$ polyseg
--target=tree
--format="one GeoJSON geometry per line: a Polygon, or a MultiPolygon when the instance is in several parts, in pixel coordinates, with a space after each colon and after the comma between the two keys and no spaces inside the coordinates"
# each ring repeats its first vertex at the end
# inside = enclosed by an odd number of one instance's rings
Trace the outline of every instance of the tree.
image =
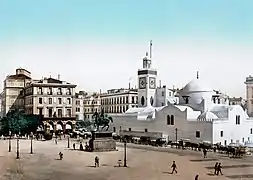
{"type": "Polygon", "coordinates": [[[18,133],[24,134],[28,134],[32,132],[36,132],[38,126],[41,122],[41,120],[40,116],[34,115],[27,115],[22,111],[17,110],[13,110],[13,111],[8,112],[7,116],[1,119],[1,130],[3,134],[8,134],[10,130],[12,134],[20,134],[18,133]]]}

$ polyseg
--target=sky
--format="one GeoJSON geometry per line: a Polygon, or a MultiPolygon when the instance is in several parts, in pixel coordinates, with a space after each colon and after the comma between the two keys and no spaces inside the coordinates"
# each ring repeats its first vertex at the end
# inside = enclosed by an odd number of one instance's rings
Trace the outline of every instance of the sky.
{"type": "Polygon", "coordinates": [[[165,86],[181,88],[191,80],[197,77],[195,72],[199,71],[200,78],[204,80],[210,87],[221,90],[231,96],[245,96],[245,77],[253,73],[253,0],[214,0],[210,1],[198,0],[87,0],[45,0],[41,1],[27,0],[0,0],[0,58],[1,62],[0,71],[1,87],[3,87],[3,81],[7,75],[15,73],[15,69],[21,67],[30,70],[34,79],[51,76],[57,78],[59,73],[61,79],[78,85],[78,90],[95,91],[117,88],[127,88],[129,81],[133,87],[137,84],[137,70],[142,67],[142,59],[149,48],[149,41],[153,40],[153,55],[152,66],[158,70],[158,78],[165,86]]]}

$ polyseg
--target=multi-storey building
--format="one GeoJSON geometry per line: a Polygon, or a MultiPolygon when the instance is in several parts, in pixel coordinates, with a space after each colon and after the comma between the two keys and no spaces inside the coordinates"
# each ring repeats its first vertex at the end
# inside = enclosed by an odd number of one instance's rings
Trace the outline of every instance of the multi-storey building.
{"type": "Polygon", "coordinates": [[[83,91],[79,91],[79,92],[75,94],[75,98],[76,110],[76,120],[84,120],[84,100],[87,94],[87,93],[83,91]]]}
{"type": "Polygon", "coordinates": [[[121,88],[123,89],[112,89],[107,91],[107,93],[101,94],[101,108],[103,108],[105,113],[113,114],[117,114],[126,112],[129,108],[136,107],[138,107],[138,93],[137,89],[125,89],[121,88]]]}
{"type": "Polygon", "coordinates": [[[35,114],[43,116],[44,128],[51,131],[61,131],[65,132],[65,130],[71,130],[75,124],[76,115],[75,114],[76,110],[75,101],[75,89],[76,85],[57,79],[51,78],[46,78],[39,80],[34,80],[30,83],[26,85],[25,90],[25,112],[28,114],[35,114]]]}
{"type": "Polygon", "coordinates": [[[91,95],[86,95],[84,98],[83,104],[84,110],[84,118],[88,120],[92,120],[92,115],[96,112],[100,112],[101,108],[101,101],[100,94],[98,93],[94,93],[91,95]]]}
{"type": "Polygon", "coordinates": [[[10,110],[18,109],[23,110],[25,109],[24,104],[24,87],[25,89],[27,83],[31,82],[31,73],[25,69],[19,68],[20,69],[16,69],[16,74],[12,75],[8,75],[4,81],[4,86],[2,94],[2,105],[1,103],[2,109],[2,115],[5,116],[9,111],[10,110]]]}

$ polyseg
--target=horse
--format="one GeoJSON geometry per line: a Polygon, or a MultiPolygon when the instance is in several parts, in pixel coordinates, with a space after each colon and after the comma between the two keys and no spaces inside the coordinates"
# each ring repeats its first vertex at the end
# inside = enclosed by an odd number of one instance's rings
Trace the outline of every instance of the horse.
{"type": "Polygon", "coordinates": [[[100,124],[104,126],[100,129],[102,130],[106,127],[107,127],[106,131],[108,131],[109,127],[109,123],[112,122],[113,124],[113,118],[112,117],[108,117],[106,114],[103,118],[102,117],[100,122],[102,123],[100,124]]]}

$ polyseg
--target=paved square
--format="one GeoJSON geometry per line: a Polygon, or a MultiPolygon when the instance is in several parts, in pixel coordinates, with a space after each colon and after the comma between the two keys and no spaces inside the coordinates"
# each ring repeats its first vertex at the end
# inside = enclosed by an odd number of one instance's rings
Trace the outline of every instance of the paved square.
{"type": "Polygon", "coordinates": [[[143,149],[139,149],[127,148],[127,160],[128,168],[120,167],[116,167],[118,160],[123,160],[123,148],[118,146],[118,151],[112,152],[101,152],[97,153],[83,152],[76,150],[71,150],[67,149],[67,141],[65,140],[59,141],[57,145],[52,141],[34,141],[34,154],[30,154],[30,140],[20,140],[20,159],[16,161],[16,141],[12,140],[12,152],[8,154],[8,141],[0,140],[0,175],[0,179],[7,180],[67,180],[71,179],[76,180],[130,180],[166,180],[164,179],[183,180],[194,179],[195,175],[199,174],[201,179],[207,180],[215,179],[219,180],[226,179],[240,179],[241,176],[248,179],[253,179],[250,174],[253,174],[253,168],[251,163],[247,163],[243,160],[232,160],[227,158],[212,158],[205,160],[201,156],[185,155],[184,156],[166,152],[150,151],[143,149]],[[213,171],[212,167],[218,159],[223,164],[224,168],[223,170],[224,176],[213,176],[213,171]],[[171,171],[170,167],[173,160],[177,163],[179,174],[170,174],[171,171]],[[100,168],[93,168],[95,155],[100,157],[100,168]],[[58,160],[58,153],[63,151],[64,157],[62,161],[58,160]]]}

